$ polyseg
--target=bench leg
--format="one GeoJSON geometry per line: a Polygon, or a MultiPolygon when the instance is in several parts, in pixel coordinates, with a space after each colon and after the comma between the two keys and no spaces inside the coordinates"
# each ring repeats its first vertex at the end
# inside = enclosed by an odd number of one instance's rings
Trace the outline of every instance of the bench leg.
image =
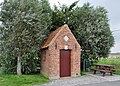
{"type": "Polygon", "coordinates": [[[111,77],[112,76],[112,72],[110,72],[111,77]]]}
{"type": "Polygon", "coordinates": [[[96,70],[94,70],[94,74],[96,74],[96,70]]]}
{"type": "Polygon", "coordinates": [[[105,72],[103,72],[103,78],[105,76],[105,72]]]}

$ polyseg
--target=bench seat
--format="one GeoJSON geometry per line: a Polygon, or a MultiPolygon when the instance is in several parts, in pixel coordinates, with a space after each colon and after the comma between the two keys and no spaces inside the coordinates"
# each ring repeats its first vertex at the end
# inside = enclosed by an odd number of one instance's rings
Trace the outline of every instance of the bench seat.
{"type": "Polygon", "coordinates": [[[101,74],[102,72],[104,77],[105,75],[105,73],[110,73],[111,77],[112,76],[112,72],[114,71],[110,70],[100,70],[101,74]]]}
{"type": "Polygon", "coordinates": [[[114,71],[111,70],[100,70],[100,72],[110,73],[114,71]]]}
{"type": "Polygon", "coordinates": [[[94,74],[96,74],[96,71],[100,71],[100,69],[95,68],[91,68],[89,69],[94,71],[94,74]]]}
{"type": "Polygon", "coordinates": [[[95,75],[97,70],[98,71],[104,74],[102,75],[105,76],[105,73],[110,73],[111,76],[113,71],[114,72],[117,71],[113,69],[111,70],[103,69],[91,68],[89,69],[94,71],[94,73],[95,75]]]}
{"type": "Polygon", "coordinates": [[[104,74],[103,75],[104,77],[105,73],[110,73],[110,75],[113,75],[111,74],[117,70],[115,70],[113,69],[113,65],[100,64],[95,64],[93,65],[97,67],[95,68],[91,68],[89,69],[94,71],[94,73],[95,75],[97,71],[104,74]]]}
{"type": "Polygon", "coordinates": [[[90,68],[90,70],[94,70],[99,71],[101,69],[94,68],[90,68]]]}

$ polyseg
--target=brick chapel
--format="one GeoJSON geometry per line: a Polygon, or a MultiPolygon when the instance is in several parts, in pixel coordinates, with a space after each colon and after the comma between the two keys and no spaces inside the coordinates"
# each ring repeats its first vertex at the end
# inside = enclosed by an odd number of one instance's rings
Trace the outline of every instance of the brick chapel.
{"type": "Polygon", "coordinates": [[[50,79],[57,79],[63,77],[73,77],[80,76],[80,57],[81,51],[80,53],[81,48],[79,44],[69,28],[67,24],[66,24],[62,26],[57,29],[50,34],[48,38],[45,42],[41,48],[41,72],[42,74],[50,79]]]}

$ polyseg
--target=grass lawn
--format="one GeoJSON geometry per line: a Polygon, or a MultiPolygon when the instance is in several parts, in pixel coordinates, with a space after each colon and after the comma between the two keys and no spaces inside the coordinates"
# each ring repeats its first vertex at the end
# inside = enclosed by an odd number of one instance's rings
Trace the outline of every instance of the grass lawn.
{"type": "Polygon", "coordinates": [[[0,74],[0,86],[32,86],[36,84],[40,84],[47,83],[49,80],[43,76],[41,75],[19,75],[5,74],[0,74]]]}
{"type": "Polygon", "coordinates": [[[113,73],[116,74],[120,75],[120,57],[117,58],[108,58],[99,60],[99,62],[97,63],[103,64],[107,64],[114,65],[116,70],[117,71],[113,73]]]}

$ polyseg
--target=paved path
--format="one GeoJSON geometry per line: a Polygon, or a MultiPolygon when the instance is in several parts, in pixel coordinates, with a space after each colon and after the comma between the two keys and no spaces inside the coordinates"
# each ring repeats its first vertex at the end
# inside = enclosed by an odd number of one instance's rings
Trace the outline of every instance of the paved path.
{"type": "MultiPolygon", "coordinates": [[[[109,74],[104,77],[100,74],[96,74],[94,75],[90,73],[87,73],[87,75],[82,76],[74,78],[63,78],[56,80],[54,80],[46,84],[38,85],[33,85],[36,86],[98,86],[96,85],[100,86],[111,86],[111,85],[113,86],[119,86],[118,85],[113,85],[111,84],[113,83],[114,84],[113,80],[114,82],[115,80],[115,82],[119,80],[120,80],[120,76],[119,75],[115,75],[111,76],[109,74]],[[110,85],[108,85],[110,81],[111,83],[110,85]],[[102,82],[103,85],[101,85],[102,82]]],[[[120,85],[120,82],[119,85],[120,85]]]]}
{"type": "Polygon", "coordinates": [[[99,83],[93,84],[81,85],[79,86],[120,86],[120,80],[116,81],[113,81],[109,82],[111,81],[99,83]]]}
{"type": "Polygon", "coordinates": [[[106,74],[104,78],[101,73],[98,73],[94,75],[93,73],[85,73],[88,75],[99,78],[103,79],[107,81],[115,81],[120,80],[120,75],[116,75],[110,76],[110,74],[106,74]]]}
{"type": "Polygon", "coordinates": [[[64,78],[57,80],[55,80],[51,82],[48,84],[40,85],[43,86],[76,86],[84,84],[95,83],[105,82],[107,80],[100,79],[95,77],[89,76],[80,76],[82,77],[70,78],[64,78]]]}

